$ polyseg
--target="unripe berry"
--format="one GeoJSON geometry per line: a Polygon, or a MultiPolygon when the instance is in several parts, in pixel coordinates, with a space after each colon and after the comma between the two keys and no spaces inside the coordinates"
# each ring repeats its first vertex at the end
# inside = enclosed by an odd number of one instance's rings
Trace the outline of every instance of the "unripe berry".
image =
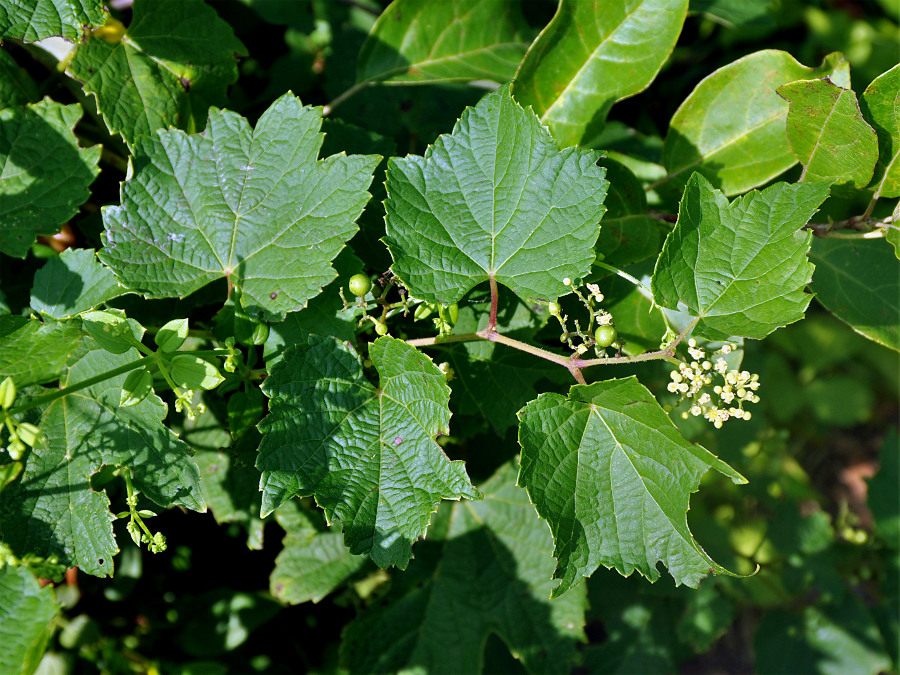
{"type": "Polygon", "coordinates": [[[365,275],[361,273],[353,275],[349,280],[348,288],[355,296],[362,297],[366,295],[371,290],[372,286],[371,280],[365,275]]]}
{"type": "Polygon", "coordinates": [[[549,313],[555,316],[560,314],[561,309],[560,305],[556,302],[550,302],[548,306],[549,313]]]}
{"type": "Polygon", "coordinates": [[[387,335],[388,329],[385,323],[376,323],[375,326],[375,331],[378,336],[382,336],[387,335]]]}
{"type": "Polygon", "coordinates": [[[602,325],[595,330],[594,337],[598,347],[603,348],[609,347],[617,340],[617,332],[614,326],[608,325],[602,325]]]}

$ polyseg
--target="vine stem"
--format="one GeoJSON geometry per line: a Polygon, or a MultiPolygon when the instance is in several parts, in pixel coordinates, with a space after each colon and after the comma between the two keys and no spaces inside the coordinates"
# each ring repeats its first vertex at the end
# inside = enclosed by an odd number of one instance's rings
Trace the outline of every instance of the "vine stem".
{"type": "Polygon", "coordinates": [[[376,83],[373,82],[364,81],[355,84],[343,92],[330,102],[323,107],[322,116],[325,117],[329,115],[333,110],[343,102],[362,90],[376,83]]]}
{"type": "Polygon", "coordinates": [[[578,367],[581,368],[597,365],[607,365],[642,362],[653,360],[665,360],[675,364],[679,363],[675,356],[675,351],[677,347],[691,332],[699,322],[699,318],[694,318],[678,335],[675,340],[664,349],[628,357],[613,357],[583,360],[579,359],[574,360],[578,367]]]}

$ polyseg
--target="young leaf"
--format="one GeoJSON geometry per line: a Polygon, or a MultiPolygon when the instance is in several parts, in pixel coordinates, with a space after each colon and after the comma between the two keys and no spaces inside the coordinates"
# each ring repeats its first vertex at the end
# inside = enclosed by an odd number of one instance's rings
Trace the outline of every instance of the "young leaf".
{"type": "Polygon", "coordinates": [[[712,339],[727,339],[730,335],[761,339],[778,328],[802,318],[811,298],[803,290],[812,277],[813,267],[806,259],[812,233],[800,231],[828,195],[829,183],[795,184],[779,183],[760,191],[753,191],[731,202],[699,173],[694,173],[685,188],[675,229],[667,237],[652,277],[651,287],[655,301],[664,308],[677,309],[680,302],[686,304],[688,313],[701,319],[696,329],[697,334],[712,339]]]}
{"type": "Polygon", "coordinates": [[[853,240],[826,238],[818,238],[814,240],[810,256],[817,266],[811,287],[818,301],[836,316],[865,337],[900,352],[900,262],[887,242],[880,240],[853,240]]]}
{"type": "Polygon", "coordinates": [[[42,268],[35,273],[33,286],[31,292],[31,307],[37,311],[56,319],[68,318],[91,309],[126,292],[124,288],[120,287],[113,273],[97,261],[93,249],[67,249],[58,256],[49,259],[42,268]]]}
{"type": "Polygon", "coordinates": [[[408,571],[393,578],[390,591],[380,602],[373,603],[345,629],[341,659],[351,672],[370,673],[409,672],[416,670],[431,673],[482,673],[488,635],[497,634],[528,673],[571,672],[576,642],[584,640],[583,628],[586,599],[583,587],[551,602],[552,540],[544,522],[536,518],[524,492],[515,486],[515,464],[507,463],[484,485],[485,500],[447,505],[440,511],[450,531],[422,542],[408,571]],[[452,649],[433,636],[453,635],[452,649]]]}
{"type": "Polygon", "coordinates": [[[91,335],[100,347],[113,354],[122,354],[134,348],[135,341],[140,341],[144,332],[144,328],[134,320],[126,318],[120,310],[112,310],[108,311],[94,311],[86,312],[82,318],[82,324],[86,332],[91,335]]]}
{"type": "Polygon", "coordinates": [[[161,352],[175,352],[182,346],[187,338],[189,329],[188,320],[183,318],[171,320],[161,327],[154,338],[156,344],[161,352]]]}
{"type": "MultiPolygon", "coordinates": [[[[121,391],[126,375],[122,374],[81,390],[78,394],[55,400],[44,410],[39,427],[45,448],[28,453],[24,473],[0,494],[0,525],[6,542],[17,552],[27,551],[43,556],[57,555],[65,566],[76,565],[84,571],[97,576],[111,575],[113,568],[113,557],[118,550],[113,535],[111,522],[114,518],[106,494],[91,489],[90,479],[104,464],[129,467],[133,473],[135,486],[147,497],[161,506],[177,504],[196,511],[205,511],[206,506],[199,491],[199,471],[189,456],[188,447],[162,424],[167,408],[154,394],[132,407],[120,408],[121,391]]],[[[137,356],[136,351],[115,356],[101,349],[88,352],[71,367],[62,382],[63,386],[74,384],[128,363],[137,356]]]]}
{"type": "Polygon", "coordinates": [[[270,414],[258,425],[263,435],[257,466],[263,473],[260,486],[263,492],[262,515],[266,515],[295,495],[314,495],[330,521],[340,518],[351,554],[368,553],[377,565],[407,567],[413,542],[423,536],[440,499],[480,499],[480,494],[469,482],[462,461],[450,462],[433,438],[449,432],[449,391],[442,372],[424,355],[400,341],[384,336],[370,345],[369,356],[381,378],[378,388],[367,382],[357,355],[335,339],[311,335],[286,352],[263,385],[263,391],[270,399],[270,414]]]}
{"type": "Polygon", "coordinates": [[[132,21],[122,37],[111,37],[109,31],[87,33],[68,66],[67,74],[84,83],[84,91],[95,96],[98,108],[111,132],[121,134],[131,148],[140,137],[171,126],[192,130],[206,115],[208,106],[226,102],[226,87],[237,79],[236,57],[246,51],[225,21],[221,20],[213,9],[200,0],[134,0],[132,21]]]}
{"type": "Polygon", "coordinates": [[[702,80],[678,109],[671,120],[663,151],[663,162],[671,177],[681,176],[679,182],[685,182],[694,170],[699,172],[727,195],[734,195],[764,184],[796,164],[797,160],[790,148],[785,131],[785,122],[789,108],[788,103],[775,92],[776,87],[793,81],[829,77],[836,85],[849,88],[849,65],[840,54],[829,54],[819,68],[807,68],[785,51],[764,50],[749,55],[721,68],[702,80]]]}
{"type": "Polygon", "coordinates": [[[810,182],[834,182],[836,187],[865,188],[871,180],[878,155],[878,146],[875,132],[862,117],[855,93],[850,89],[839,87],[826,78],[819,80],[803,80],[778,87],[777,92],[791,104],[787,119],[787,135],[792,151],[804,166],[800,180],[810,182]]]}
{"type": "Polygon", "coordinates": [[[182,388],[194,390],[210,390],[218,386],[225,379],[213,364],[199,357],[185,353],[179,353],[172,357],[168,362],[171,377],[176,384],[182,388]]]}
{"type": "Polygon", "coordinates": [[[38,384],[53,381],[61,375],[69,357],[83,337],[83,333],[75,326],[68,324],[46,323],[20,316],[5,315],[0,317],[0,378],[11,377],[20,390],[32,384],[38,384]]]}
{"type": "Polygon", "coordinates": [[[120,399],[119,407],[130,407],[136,405],[146,398],[153,390],[153,379],[151,373],[147,370],[143,369],[139,369],[129,373],[123,382],[120,399]]]}
{"type": "Polygon", "coordinates": [[[900,65],[897,65],[875,79],[866,89],[861,98],[861,106],[864,114],[871,125],[875,128],[878,137],[879,157],[873,184],[878,197],[900,197],[900,65]]]}
{"type": "Polygon", "coordinates": [[[643,90],[652,82],[674,47],[682,28],[688,7],[688,0],[561,0],[556,14],[529,49],[515,76],[515,95],[522,105],[530,105],[562,146],[588,145],[601,130],[612,104],[643,90]]]}
{"type": "Polygon", "coordinates": [[[60,225],[75,214],[80,206],[89,196],[88,187],[97,176],[101,147],[80,148],[72,129],[83,114],[79,104],[62,105],[46,99],[40,102],[22,107],[11,107],[0,110],[0,125],[4,129],[0,141],[0,166],[5,166],[0,179],[0,199],[3,203],[3,221],[0,227],[0,252],[23,259],[38,235],[57,233],[60,225]]]}
{"type": "Polygon", "coordinates": [[[379,17],[359,53],[357,67],[357,82],[411,83],[456,80],[488,80],[501,83],[511,80],[531,40],[530,31],[518,4],[493,0],[456,0],[452,2],[435,2],[431,0],[394,0],[379,17]]]}
{"type": "Polygon", "coordinates": [[[0,4],[0,38],[16,38],[26,42],[35,42],[51,36],[60,36],[72,42],[76,42],[81,39],[84,27],[97,27],[102,26],[107,15],[103,0],[15,0],[0,4]]]}
{"type": "Polygon", "coordinates": [[[15,567],[8,564],[0,568],[0,643],[4,647],[0,652],[0,672],[16,675],[28,675],[35,672],[54,630],[53,620],[59,611],[59,607],[54,599],[53,592],[49,586],[41,587],[29,569],[23,566],[15,567]]]}
{"type": "Polygon", "coordinates": [[[558,565],[554,577],[563,579],[552,595],[560,596],[602,564],[627,576],[636,570],[653,582],[660,577],[656,563],[663,561],[676,583],[695,587],[709,573],[729,573],[706,554],[688,531],[687,518],[690,494],[697,490],[701,476],[711,467],[741,484],[747,480],[703,448],[686,441],[647,389],[633,377],[571,387],[568,398],[554,393],[544,393],[520,411],[519,439],[522,449],[519,485],[525,487],[540,516],[548,521],[553,534],[558,565]]]}
{"type": "Polygon", "coordinates": [[[368,198],[367,188],[379,156],[338,155],[316,160],[322,142],[320,109],[305,107],[290,93],[273,102],[252,130],[246,120],[233,112],[211,109],[207,129],[201,134],[188,134],[175,130],[161,131],[136,143],[134,177],[123,185],[121,206],[103,208],[105,247],[99,257],[114,270],[122,283],[151,297],[182,297],[223,276],[241,289],[241,304],[248,313],[280,321],[286,312],[300,309],[336,276],[330,262],[357,230],[355,222],[368,198]]]}
{"type": "Polygon", "coordinates": [[[506,85],[465,111],[451,134],[442,135],[423,157],[411,155],[390,161],[387,174],[386,241],[395,262],[392,268],[414,296],[447,305],[458,301],[470,288],[491,278],[509,287],[523,299],[555,298],[569,290],[561,280],[584,276],[595,258],[594,249],[608,184],[604,169],[595,166],[599,154],[572,147],[561,151],[534,114],[521,108],[511,97],[506,85]]]}
{"type": "Polygon", "coordinates": [[[366,556],[350,554],[344,545],[340,532],[319,532],[307,515],[301,511],[295,500],[285,504],[275,512],[275,517],[286,533],[283,542],[283,550],[278,554],[270,579],[270,590],[273,596],[285,603],[296,604],[311,601],[317,603],[334,590],[345,580],[367,564],[366,556]]]}

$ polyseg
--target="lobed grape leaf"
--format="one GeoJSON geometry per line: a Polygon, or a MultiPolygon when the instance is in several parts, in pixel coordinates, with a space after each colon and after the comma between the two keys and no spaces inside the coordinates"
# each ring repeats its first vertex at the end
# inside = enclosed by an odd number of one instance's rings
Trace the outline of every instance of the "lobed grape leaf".
{"type": "Polygon", "coordinates": [[[387,175],[386,238],[394,263],[392,269],[415,297],[445,304],[456,302],[472,287],[491,278],[507,286],[523,299],[554,298],[570,290],[561,282],[564,278],[578,279],[590,269],[607,187],[604,170],[595,165],[598,153],[571,147],[561,151],[537,118],[514,102],[508,85],[484,97],[476,106],[466,109],[451,134],[442,134],[424,155],[390,159],[387,175]]]}
{"type": "Polygon", "coordinates": [[[98,109],[111,132],[120,134],[132,149],[138,138],[171,126],[192,131],[205,116],[210,105],[222,105],[226,100],[226,87],[237,79],[236,56],[246,53],[244,47],[234,35],[230,26],[201,0],[134,0],[131,23],[126,30],[118,23],[86,34],[68,65],[67,74],[82,82],[85,93],[95,95],[98,109]]]}
{"type": "Polygon", "coordinates": [[[343,631],[342,660],[351,672],[379,673],[418,672],[455,674],[483,672],[486,640],[491,632],[500,637],[528,673],[570,672],[576,641],[584,641],[584,614],[587,604],[583,588],[551,602],[552,541],[545,525],[536,518],[524,492],[514,485],[515,465],[508,462],[484,485],[485,499],[481,502],[463,502],[442,507],[435,528],[439,530],[418,546],[416,559],[405,573],[392,579],[391,590],[379,603],[374,603],[343,631]],[[446,638],[452,639],[453,649],[447,649],[446,638]]]}
{"type": "Polygon", "coordinates": [[[0,671],[9,675],[29,675],[35,671],[53,633],[53,621],[59,609],[50,586],[41,587],[27,567],[0,566],[0,644],[4,645],[0,653],[0,671]]]}
{"type": "Polygon", "coordinates": [[[93,249],[67,249],[58,256],[48,260],[42,268],[35,273],[31,296],[31,306],[34,310],[56,319],[68,318],[95,308],[99,305],[124,293],[125,289],[120,287],[113,273],[97,261],[93,249]]]}
{"type": "Polygon", "coordinates": [[[73,216],[89,195],[88,187],[97,176],[101,147],[80,148],[72,129],[83,114],[78,104],[62,105],[46,99],[23,107],[10,107],[0,110],[0,211],[0,252],[23,259],[39,234],[56,234],[60,224],[73,216]]]}
{"type": "Polygon", "coordinates": [[[803,290],[812,277],[813,267],[806,259],[812,234],[801,230],[829,194],[829,183],[786,184],[777,183],[761,191],[753,191],[731,202],[698,172],[688,182],[680,205],[677,226],[667,237],[652,277],[651,288],[655,301],[661,306],[676,310],[682,302],[690,314],[701,319],[695,330],[701,336],[717,339],[739,336],[761,339],[778,328],[802,318],[811,298],[803,290]]]}
{"type": "Polygon", "coordinates": [[[562,146],[593,146],[593,140],[600,132],[613,103],[638,93],[649,86],[671,53],[681,32],[688,8],[688,0],[561,0],[555,16],[530,47],[515,76],[515,94],[522,105],[530,105],[562,146]]]}
{"type": "Polygon", "coordinates": [[[312,521],[309,514],[301,510],[295,499],[279,507],[274,515],[286,534],[283,541],[283,548],[275,560],[275,566],[270,577],[270,591],[275,598],[290,604],[297,604],[310,601],[317,603],[333,591],[357,571],[364,568],[368,560],[364,555],[351,555],[343,544],[342,535],[338,532],[320,531],[312,521]]]}
{"type": "Polygon", "coordinates": [[[108,15],[102,0],[5,0],[0,5],[0,38],[17,38],[29,43],[38,41],[51,36],[60,36],[72,42],[76,42],[81,39],[84,27],[100,27],[108,15]]]}
{"type": "Polygon", "coordinates": [[[434,2],[430,0],[395,0],[380,15],[359,52],[357,67],[357,81],[408,84],[453,80],[473,81],[486,80],[502,83],[511,80],[531,40],[530,30],[522,15],[520,4],[490,0],[457,0],[453,2],[434,2]]]}
{"type": "Polygon", "coordinates": [[[819,80],[802,80],[777,87],[777,92],[791,104],[786,121],[788,139],[792,150],[804,167],[800,180],[810,182],[834,182],[836,187],[865,188],[872,178],[878,154],[877,134],[864,120],[854,92],[850,89],[837,86],[827,78],[819,80]]]}
{"type": "Polygon", "coordinates": [[[0,319],[0,380],[11,376],[17,387],[22,389],[30,385],[49,382],[58,378],[64,370],[69,356],[77,347],[83,336],[78,327],[70,324],[44,323],[35,319],[29,319],[23,316],[3,315],[0,319]]]}
{"type": "Polygon", "coordinates": [[[684,183],[693,171],[699,172],[728,196],[738,194],[766,183],[797,163],[785,133],[785,121],[790,105],[774,91],[780,85],[795,81],[827,77],[838,86],[849,88],[849,64],[837,53],[827,56],[819,68],[807,68],[786,52],[775,50],[763,50],[744,57],[717,70],[700,82],[673,115],[663,149],[663,161],[670,178],[680,177],[684,183]]]}
{"type": "Polygon", "coordinates": [[[890,245],[882,240],[852,240],[828,238],[817,238],[813,243],[810,256],[817,266],[811,287],[820,303],[854,330],[867,338],[900,352],[900,263],[890,245]]]}
{"type": "Polygon", "coordinates": [[[553,577],[563,580],[551,597],[562,595],[601,564],[628,576],[635,570],[653,582],[659,578],[657,563],[663,561],[676,583],[695,587],[710,573],[729,573],[705,553],[691,534],[686,521],[690,494],[697,490],[701,476],[711,467],[741,484],[747,479],[703,448],[686,441],[650,393],[635,377],[572,386],[568,397],[546,392],[520,410],[519,441],[522,449],[519,485],[525,487],[540,516],[548,521],[553,534],[558,565],[553,577]]]}
{"type": "Polygon", "coordinates": [[[295,495],[314,495],[330,522],[338,518],[343,524],[346,543],[354,554],[367,553],[379,567],[394,565],[404,569],[410,560],[412,543],[424,534],[440,499],[480,499],[480,494],[469,482],[462,462],[450,462],[434,439],[439,434],[449,434],[449,391],[442,373],[427,357],[403,342],[385,336],[370,344],[369,356],[381,378],[377,388],[365,379],[357,354],[333,338],[311,335],[286,351],[263,385],[263,391],[270,399],[270,412],[258,426],[263,435],[256,467],[263,472],[260,485],[263,494],[261,514],[266,515],[295,495]]]}
{"type": "Polygon", "coordinates": [[[121,206],[103,208],[105,246],[99,257],[115,271],[121,283],[151,298],[184,296],[223,276],[241,290],[241,304],[247,312],[275,321],[303,306],[336,276],[330,263],[357,229],[355,222],[368,198],[367,188],[379,156],[335,155],[323,160],[316,160],[322,141],[321,110],[303,106],[290,92],[273,102],[252,131],[246,120],[233,112],[211,109],[207,129],[199,135],[170,129],[139,140],[135,146],[134,177],[123,185],[121,206]]]}
{"type": "MultiPolygon", "coordinates": [[[[113,557],[118,550],[113,535],[108,496],[91,490],[90,479],[103,465],[126,466],[132,471],[135,487],[159,506],[175,504],[197,511],[205,511],[206,507],[199,489],[199,471],[189,456],[188,446],[162,425],[167,409],[159,398],[152,394],[135,406],[119,408],[125,373],[51,402],[44,411],[39,426],[44,445],[28,454],[24,470],[19,478],[0,493],[0,525],[6,542],[16,551],[27,551],[43,557],[57,554],[61,563],[97,576],[112,575],[113,557]]],[[[135,359],[137,351],[118,355],[96,349],[86,353],[71,366],[60,384],[67,386],[110,371],[135,359]]]]}
{"type": "Polygon", "coordinates": [[[864,114],[871,125],[875,128],[878,138],[879,156],[873,185],[877,197],[900,197],[900,64],[881,75],[869,84],[861,98],[861,106],[864,114]]]}

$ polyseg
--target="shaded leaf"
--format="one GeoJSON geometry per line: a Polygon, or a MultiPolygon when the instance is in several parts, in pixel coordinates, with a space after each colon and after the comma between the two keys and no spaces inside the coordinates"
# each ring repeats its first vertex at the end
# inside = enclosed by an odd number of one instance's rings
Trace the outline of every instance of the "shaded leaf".
{"type": "Polygon", "coordinates": [[[22,107],[11,107],[0,110],[0,164],[3,168],[0,178],[0,252],[23,259],[37,236],[57,233],[60,225],[75,214],[80,206],[89,196],[88,187],[100,171],[97,167],[101,147],[80,148],[72,129],[83,114],[79,104],[61,105],[46,98],[40,102],[22,107]]]}
{"type": "Polygon", "coordinates": [[[46,649],[53,630],[53,621],[59,609],[50,586],[41,587],[27,567],[14,567],[7,564],[0,568],[0,641],[3,645],[0,655],[0,671],[12,675],[29,675],[35,671],[46,649]]]}
{"type": "Polygon", "coordinates": [[[810,257],[815,262],[816,270],[811,287],[820,303],[856,331],[872,340],[900,352],[900,263],[890,245],[884,240],[818,238],[813,241],[810,257]]]}
{"type": "Polygon", "coordinates": [[[111,132],[121,134],[131,148],[140,137],[171,126],[192,131],[205,118],[209,105],[220,105],[226,101],[226,87],[237,79],[236,56],[245,53],[243,45],[234,36],[231,27],[201,0],[135,0],[131,22],[122,37],[105,30],[86,34],[68,65],[67,74],[82,82],[84,91],[95,96],[98,109],[111,132]]]}
{"type": "MultiPolygon", "coordinates": [[[[23,475],[0,493],[0,521],[5,541],[17,552],[28,551],[44,557],[56,554],[65,566],[76,565],[84,571],[97,576],[112,575],[113,557],[117,551],[111,524],[113,519],[106,494],[91,490],[90,479],[104,464],[129,467],[134,477],[134,484],[145,496],[160,506],[175,504],[203,512],[206,507],[199,490],[199,471],[189,456],[188,447],[162,424],[167,408],[153,393],[133,407],[119,408],[122,385],[126,377],[124,373],[49,403],[39,423],[45,446],[28,453],[23,475]]],[[[138,357],[137,351],[116,356],[101,349],[85,353],[68,371],[61,384],[67,386],[124,365],[138,357]]]]}
{"type": "Polygon", "coordinates": [[[489,0],[457,0],[453,2],[435,2],[431,0],[394,0],[378,18],[359,53],[357,65],[357,81],[403,83],[455,80],[471,81],[486,80],[502,83],[512,79],[531,39],[530,30],[523,17],[518,3],[489,0]]]}
{"type": "Polygon", "coordinates": [[[485,499],[481,502],[464,502],[442,506],[440,531],[417,546],[417,555],[407,572],[393,579],[390,592],[380,603],[374,603],[345,629],[341,658],[351,672],[386,673],[414,671],[453,674],[482,672],[485,657],[484,650],[489,633],[497,634],[528,673],[570,672],[577,642],[584,639],[583,628],[586,599],[582,588],[551,602],[552,541],[544,523],[536,517],[524,491],[515,486],[515,465],[509,462],[484,485],[485,499]],[[434,635],[453,635],[452,650],[434,635]]]}
{"type": "Polygon", "coordinates": [[[897,486],[900,482],[900,438],[896,429],[890,429],[886,435],[879,454],[879,469],[875,476],[868,481],[868,505],[873,515],[876,532],[888,546],[893,546],[895,550],[900,549],[900,505],[897,498],[897,486]]]}
{"type": "Polygon", "coordinates": [[[330,521],[340,519],[352,554],[368,553],[379,567],[394,565],[405,568],[411,556],[411,544],[424,534],[440,499],[481,498],[469,481],[462,462],[451,462],[435,442],[435,435],[449,433],[449,391],[442,372],[424,355],[402,342],[385,336],[371,344],[368,354],[381,378],[378,388],[366,381],[358,356],[333,338],[310,335],[283,356],[264,383],[263,391],[270,399],[270,412],[258,427],[263,434],[257,466],[263,473],[260,485],[263,492],[262,515],[266,515],[292,497],[314,495],[330,521]]]}
{"type": "Polygon", "coordinates": [[[20,316],[5,315],[0,317],[0,378],[12,377],[17,387],[22,389],[32,384],[46,383],[56,379],[62,374],[69,356],[74,351],[84,334],[75,326],[68,324],[46,323],[20,316]]]}
{"type": "Polygon", "coordinates": [[[864,115],[877,132],[879,151],[879,156],[873,184],[877,195],[883,197],[900,197],[900,65],[897,65],[874,80],[866,89],[861,98],[861,105],[864,115]]]}
{"type": "Polygon", "coordinates": [[[275,512],[276,519],[286,532],[283,542],[283,548],[275,560],[275,566],[270,577],[270,593],[279,600],[291,604],[297,604],[310,601],[318,603],[352,575],[365,566],[368,560],[366,556],[350,554],[343,543],[340,532],[319,532],[307,515],[300,510],[295,501],[286,503],[275,512]],[[288,516],[284,513],[286,509],[297,512],[288,516]]]}
{"type": "Polygon", "coordinates": [[[592,145],[592,139],[601,131],[607,115],[614,103],[642,91],[652,82],[673,49],[680,33],[688,7],[688,0],[561,0],[557,13],[531,46],[515,77],[515,95],[522,105],[531,105],[561,146],[592,145]]]}
{"type": "Polygon", "coordinates": [[[20,67],[7,50],[0,50],[0,108],[23,105],[34,102],[39,98],[39,94],[37,85],[24,69],[20,67]]]}
{"type": "Polygon", "coordinates": [[[810,182],[834,182],[839,186],[862,190],[871,180],[878,155],[877,135],[863,118],[854,92],[850,89],[839,87],[826,78],[819,80],[803,80],[778,87],[777,92],[791,104],[787,119],[787,135],[792,150],[804,167],[800,180],[810,182]]]}
{"type": "Polygon", "coordinates": [[[707,16],[732,29],[743,28],[750,28],[775,27],[775,22],[772,16],[773,10],[773,0],[690,0],[690,12],[703,12],[707,16]]]}
{"type": "Polygon", "coordinates": [[[811,298],[803,290],[812,277],[813,267],[806,258],[812,233],[801,230],[829,194],[828,183],[795,184],[779,183],[760,191],[753,191],[731,202],[699,173],[692,176],[684,192],[676,226],[665,242],[652,278],[651,288],[657,304],[675,310],[683,302],[690,314],[701,319],[695,331],[700,335],[713,339],[727,339],[730,335],[760,339],[782,326],[801,319],[811,298]]]}
{"type": "Polygon", "coordinates": [[[126,291],[119,286],[114,274],[96,260],[94,249],[67,249],[58,256],[49,259],[42,268],[35,273],[31,296],[31,307],[37,311],[57,319],[67,318],[95,308],[99,305],[122,294],[126,291]]]}
{"type": "Polygon", "coordinates": [[[51,36],[61,36],[72,42],[77,42],[82,36],[82,31],[85,26],[96,27],[102,26],[107,14],[102,0],[7,0],[0,5],[0,38],[16,38],[28,42],[35,42],[51,36]]]}
{"type": "Polygon", "coordinates": [[[519,439],[522,450],[519,484],[525,487],[540,516],[547,520],[553,534],[558,565],[554,577],[563,581],[553,592],[553,598],[563,594],[602,564],[627,576],[636,570],[653,582],[659,578],[658,563],[663,561],[676,583],[695,587],[710,573],[728,573],[704,552],[688,530],[687,515],[690,494],[697,490],[701,476],[712,467],[739,484],[747,480],[703,448],[686,441],[647,389],[633,377],[571,387],[568,398],[554,393],[544,393],[520,411],[519,439]]]}
{"type": "Polygon", "coordinates": [[[663,161],[670,178],[680,177],[678,182],[684,183],[693,171],[698,171],[727,195],[734,195],[764,184],[796,164],[797,160],[790,148],[784,126],[790,105],[775,92],[776,87],[793,81],[829,77],[836,85],[849,88],[849,66],[840,54],[830,54],[818,68],[807,68],[785,51],[763,50],[744,57],[717,70],[700,82],[673,115],[663,149],[663,161]]]}
{"type": "Polygon", "coordinates": [[[414,296],[446,305],[458,301],[472,286],[494,278],[524,299],[554,298],[568,291],[561,279],[583,277],[595,257],[593,250],[608,184],[604,170],[596,166],[597,153],[574,148],[560,150],[536,117],[516,104],[505,85],[465,111],[451,134],[442,135],[423,157],[411,155],[389,161],[387,177],[387,236],[385,240],[394,259],[393,269],[414,296]]]}
{"type": "Polygon", "coordinates": [[[123,185],[121,206],[105,207],[102,260],[114,270],[123,284],[150,297],[183,297],[223,276],[241,289],[241,304],[249,314],[279,321],[287,312],[300,309],[336,276],[330,263],[357,229],[355,222],[368,198],[367,188],[379,156],[335,155],[323,160],[316,160],[322,141],[320,109],[305,107],[290,93],[273,102],[252,130],[246,120],[233,112],[211,109],[207,129],[201,134],[187,134],[177,130],[161,131],[136,143],[134,177],[123,185]]]}

